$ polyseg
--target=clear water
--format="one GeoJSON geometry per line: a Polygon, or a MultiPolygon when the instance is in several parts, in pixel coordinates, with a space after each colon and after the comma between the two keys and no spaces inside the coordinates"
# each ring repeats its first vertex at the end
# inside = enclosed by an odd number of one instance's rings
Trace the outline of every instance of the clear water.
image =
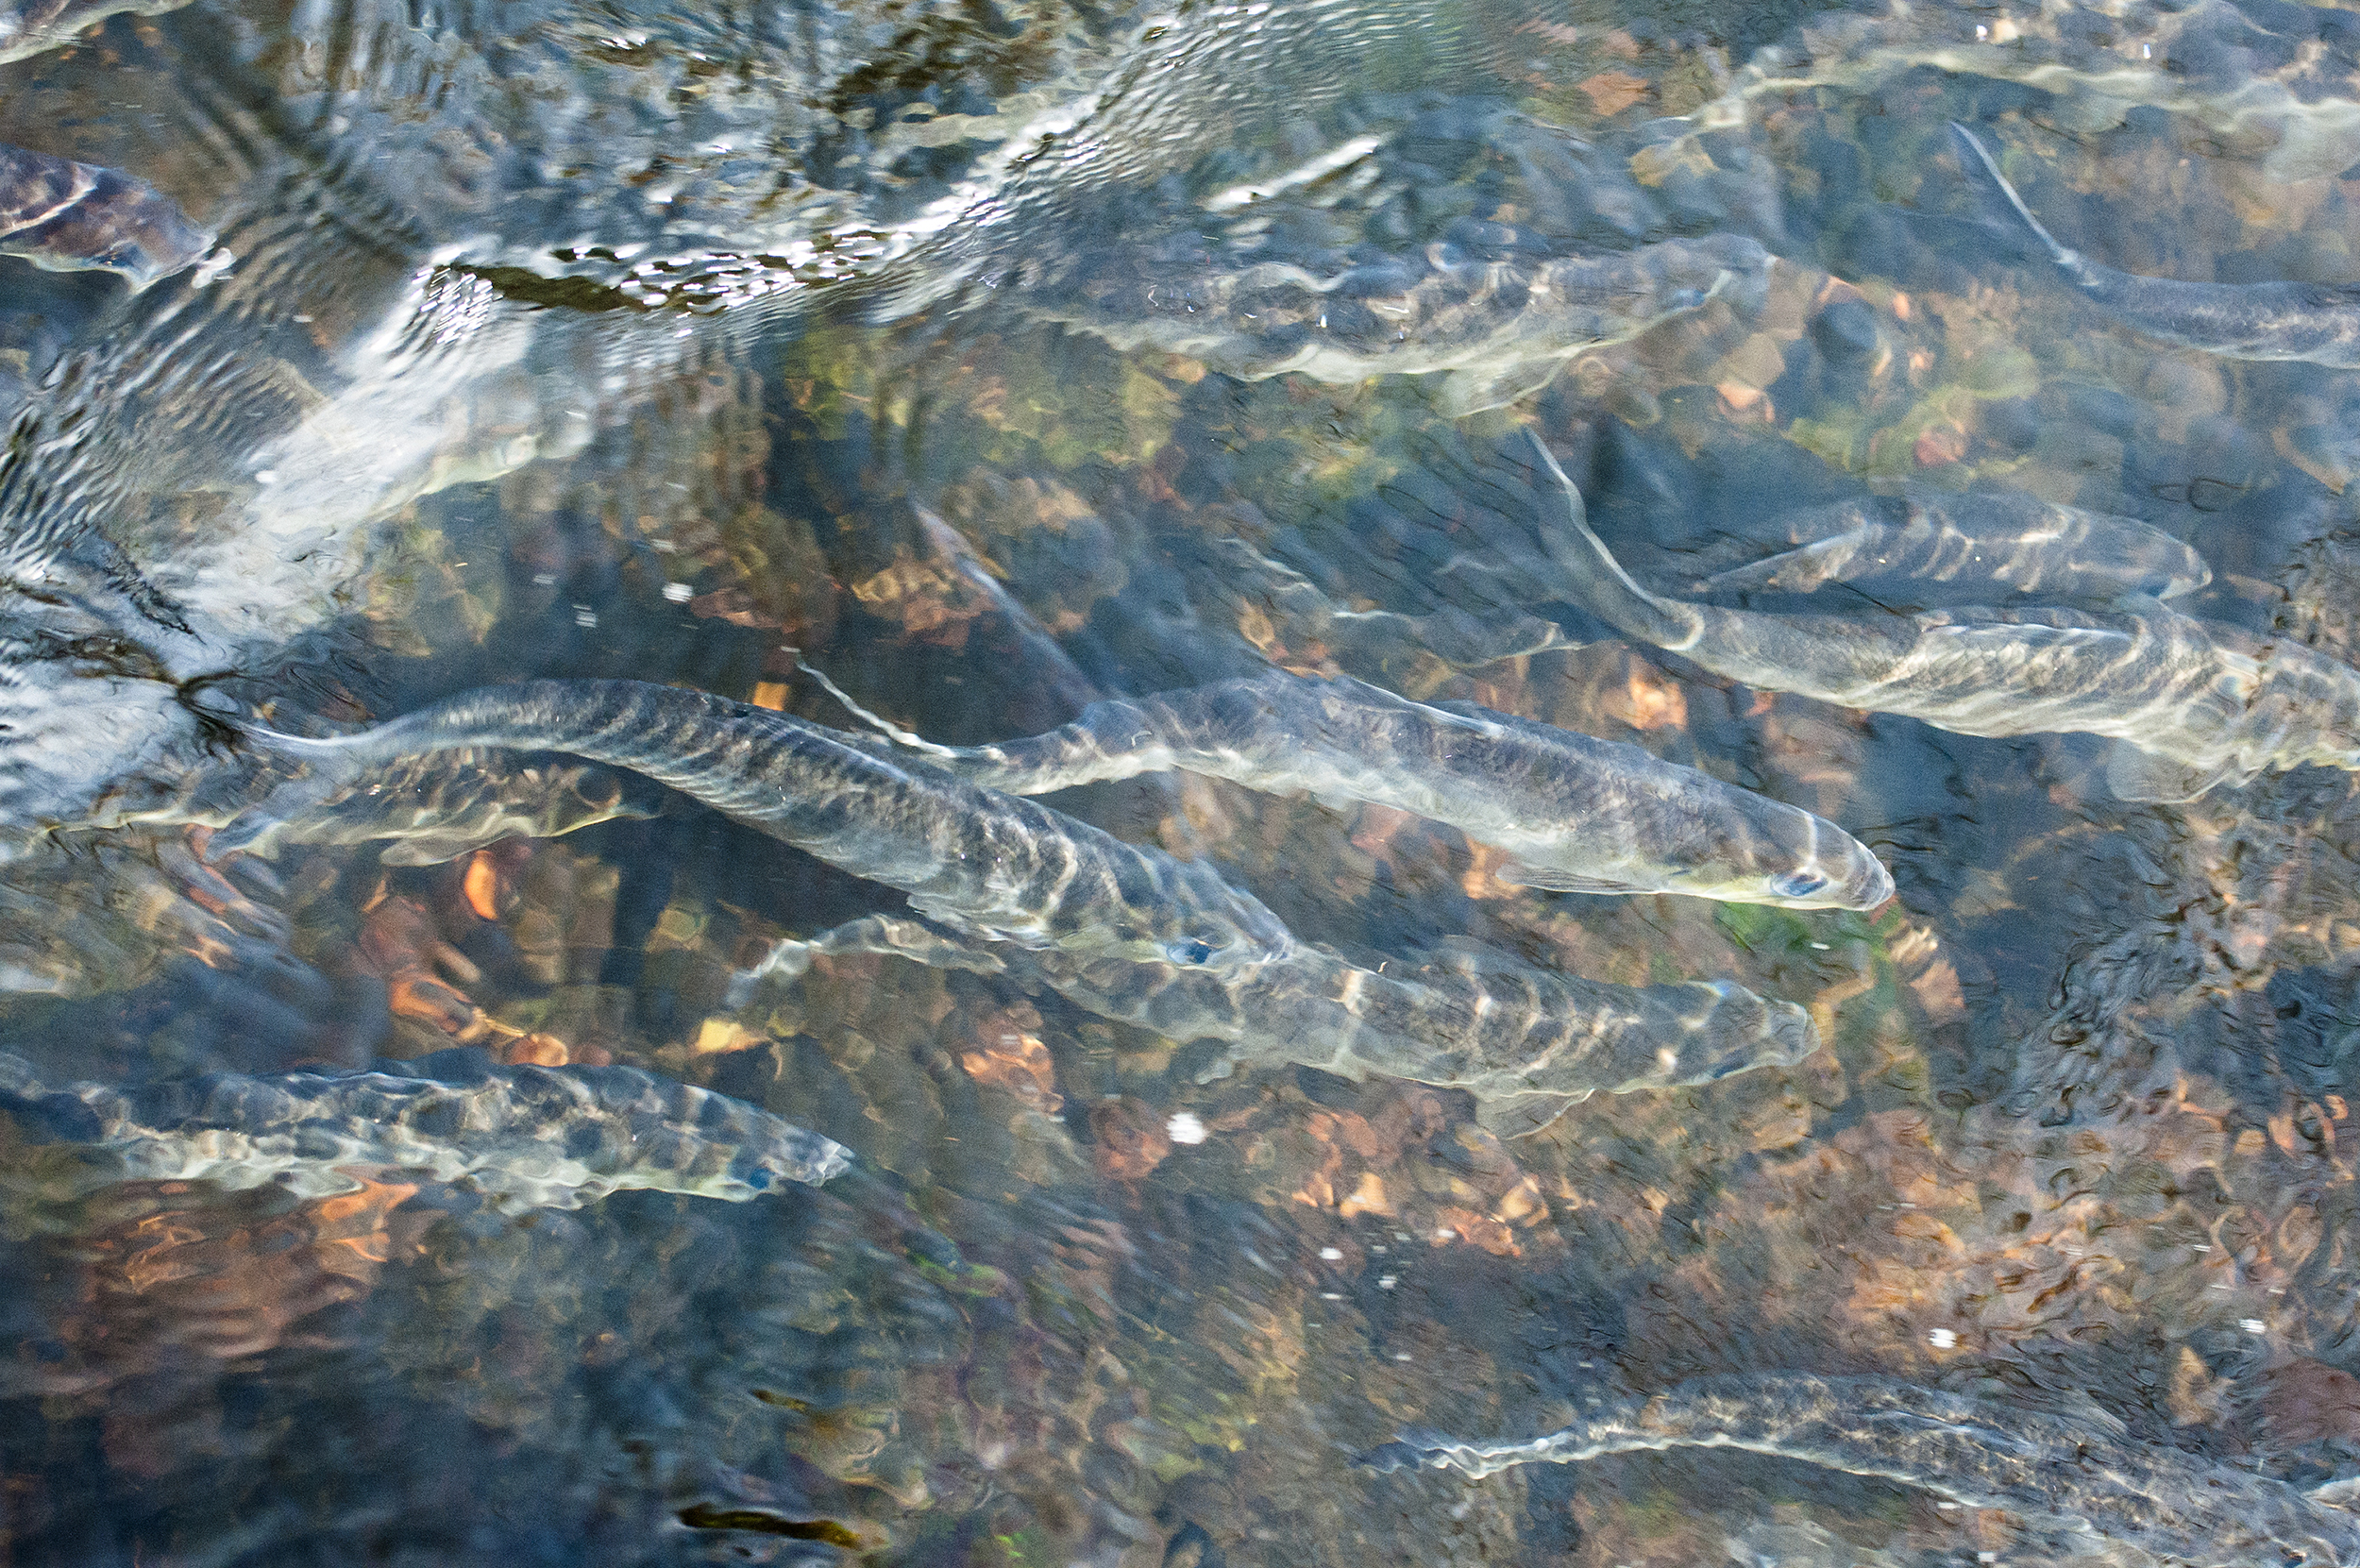
{"type": "MultiPolygon", "coordinates": [[[[1466,1477],[1356,1465],[1404,1430],[1519,1438],[1704,1374],[1868,1375],[2081,1423],[2091,1455],[2177,1453],[2200,1514],[2205,1475],[2327,1482],[2360,1460],[2352,1154],[2360,1099],[2353,775],[2301,767],[2173,806],[2115,801],[2093,735],[1992,740],[1735,684],[1591,619],[1515,554],[1554,493],[1532,468],[1537,432],[1581,481],[1593,523],[1635,572],[1671,587],[1772,550],[1785,513],[1871,494],[2000,488],[2142,520],[2196,548],[2214,575],[2181,609],[2359,663],[2352,374],[2174,348],[2105,317],[1976,206],[1944,127],[1976,126],[2059,241],[2130,272],[2228,283],[2357,278],[2352,13],[2275,5],[1831,11],[1487,4],[1220,7],[216,3],[108,16],[17,3],[0,18],[0,143],[131,176],[71,224],[0,237],[0,1047],[58,1085],[346,1070],[472,1047],[480,1063],[620,1064],[730,1096],[850,1146],[849,1174],[738,1203],[657,1190],[537,1207],[396,1167],[353,1166],[338,1192],[94,1178],[87,1138],[20,1096],[0,1121],[0,1550],[23,1563],[883,1561],[1019,1568],[1423,1561],[1871,1564],[2135,1555],[2136,1522],[2094,1513],[2089,1534],[1798,1458],[1694,1448],[1466,1477]],[[1827,1047],[1796,1067],[1593,1101],[1505,1142],[1458,1090],[1271,1064],[1200,1083],[1209,1057],[1004,974],[847,955],[734,1009],[730,977],[778,941],[903,906],[901,897],[615,771],[482,752],[341,802],[269,863],[203,851],[272,782],[223,715],[321,733],[530,677],[633,677],[857,727],[804,666],[940,743],[1046,731],[1099,697],[1188,687],[1276,665],[1622,739],[1838,821],[1886,859],[1899,895],[1870,914],[1541,892],[1504,883],[1498,852],[1404,813],[1159,776],[1052,797],[1071,817],[1218,867],[1296,932],[1374,964],[1458,942],[1622,985],[1723,979],[1808,1008],[1827,1047]],[[1481,278],[1584,259],[1624,265],[1576,322],[1481,278]],[[1702,297],[1680,259],[1731,235],[1778,260],[1702,297]],[[388,813],[445,821],[464,797],[477,832],[402,851],[388,813]],[[1380,325],[1363,305],[1424,281],[1430,309],[1380,325]]],[[[1907,610],[1889,583],[1812,601],[1863,618],[1907,610]]],[[[2279,1560],[2195,1537],[2191,1561],[2279,1560]]]]}

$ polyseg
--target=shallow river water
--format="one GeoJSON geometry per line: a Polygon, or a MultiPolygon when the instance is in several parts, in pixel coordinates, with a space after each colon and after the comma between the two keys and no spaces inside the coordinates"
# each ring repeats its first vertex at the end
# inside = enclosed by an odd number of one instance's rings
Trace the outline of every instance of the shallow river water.
{"type": "Polygon", "coordinates": [[[35,1564],[870,1562],[969,1568],[2125,1562],[2360,1563],[2360,11],[2265,0],[1885,0],[1709,9],[1607,0],[0,0],[0,1560],[35,1564]],[[1093,783],[1023,772],[1013,742],[1082,718],[1093,783]]]}

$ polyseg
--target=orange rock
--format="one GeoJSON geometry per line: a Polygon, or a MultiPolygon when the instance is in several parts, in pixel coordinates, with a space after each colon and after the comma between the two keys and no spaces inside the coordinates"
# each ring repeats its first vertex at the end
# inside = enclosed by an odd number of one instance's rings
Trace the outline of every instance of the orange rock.
{"type": "Polygon", "coordinates": [[[1466,1208],[1454,1206],[1441,1209],[1437,1216],[1441,1228],[1453,1233],[1450,1239],[1462,1239],[1496,1256],[1520,1256],[1522,1249],[1513,1232],[1504,1223],[1466,1208]]]}
{"type": "Polygon", "coordinates": [[[1715,388],[1725,410],[1734,420],[1775,423],[1775,407],[1766,393],[1759,388],[1733,379],[1720,382],[1715,388]]]}
{"type": "Polygon", "coordinates": [[[1089,1121],[1094,1163],[1101,1174],[1117,1180],[1136,1181],[1149,1174],[1172,1154],[1173,1146],[1155,1109],[1136,1097],[1124,1096],[1100,1103],[1090,1110],[1089,1121]]]}
{"type": "Polygon", "coordinates": [[[2360,1440],[2360,1378],[2315,1360],[2302,1359],[2263,1374],[2262,1391],[2254,1408],[2261,1429],[2273,1446],[2292,1447],[2331,1437],[2350,1441],[2360,1440]]]}
{"type": "Polygon", "coordinates": [[[1590,99],[1594,111],[1601,116],[1611,116],[1648,97],[1652,92],[1652,85],[1644,78],[1626,71],[1612,70],[1595,75],[1577,84],[1577,90],[1590,99]]]}
{"type": "Polygon", "coordinates": [[[1940,466],[1960,461],[1965,456],[1968,443],[1965,432],[1954,424],[1946,424],[1933,427],[1921,433],[1913,446],[1913,456],[1918,466],[1925,467],[1940,466]]]}
{"type": "Polygon", "coordinates": [[[481,1013],[465,996],[433,976],[413,969],[389,981],[389,1003],[394,1014],[460,1039],[470,1039],[481,1035],[481,1013]]]}
{"type": "Polygon", "coordinates": [[[568,1065],[571,1055],[565,1043],[555,1037],[541,1033],[530,1033],[506,1041],[498,1050],[499,1059],[510,1065],[531,1065],[552,1067],[568,1065]]]}
{"type": "Polygon", "coordinates": [[[488,922],[498,919],[500,912],[500,880],[498,863],[489,851],[480,851],[469,857],[463,881],[463,890],[468,906],[480,919],[488,922]]]}
{"type": "Polygon", "coordinates": [[[1678,684],[1650,664],[1633,660],[1628,675],[1628,723],[1644,732],[1660,729],[1684,730],[1689,722],[1684,692],[1678,684]]]}
{"type": "Polygon", "coordinates": [[[1391,1217],[1394,1211],[1389,1200],[1384,1182],[1374,1172],[1363,1172],[1357,1185],[1337,1206],[1341,1217],[1349,1218],[1364,1213],[1391,1217]]]}
{"type": "Polygon", "coordinates": [[[959,1056],[962,1068],[976,1081],[1001,1087],[1028,1102],[1044,1114],[1055,1115],[1064,1104],[1054,1086],[1054,1063],[1037,1032],[1042,1027],[1038,1012],[1028,1003],[1020,1003],[986,1017],[974,1032],[975,1046],[959,1056]]]}

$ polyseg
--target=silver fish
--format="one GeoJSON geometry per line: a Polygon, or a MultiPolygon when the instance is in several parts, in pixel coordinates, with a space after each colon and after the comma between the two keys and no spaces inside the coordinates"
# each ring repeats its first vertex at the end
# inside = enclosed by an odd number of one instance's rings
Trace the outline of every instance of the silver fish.
{"type": "Polygon", "coordinates": [[[1690,603],[1653,595],[1634,582],[1588,526],[1580,494],[1536,436],[1535,445],[1568,498],[1567,528],[1549,532],[1549,545],[1566,569],[1568,595],[1615,628],[1731,679],[1856,708],[1903,715],[1955,733],[1996,737],[2059,732],[2092,733],[2118,740],[2109,762],[2108,784],[2121,800],[2190,801],[2218,784],[2310,763],[2360,771],[2360,673],[2295,642],[2182,615],[2152,600],[2118,612],[1967,609],[1865,618],[1754,613],[1690,603]]]}
{"type": "Polygon", "coordinates": [[[2011,492],[1951,495],[1913,487],[1899,497],[1849,501],[1794,514],[1781,520],[1787,538],[1799,547],[1762,561],[1715,573],[1696,584],[1700,591],[1725,593],[1753,591],[1810,592],[1829,582],[1869,583],[1917,603],[1941,588],[2106,600],[2132,595],[2170,599],[2209,583],[2212,571],[2192,548],[2164,531],[2132,518],[2094,513],[2011,492]]]}
{"type": "MultiPolygon", "coordinates": [[[[1701,1083],[1757,1068],[1790,1065],[1819,1048],[1817,1032],[1803,1009],[1720,983],[1627,987],[1555,975],[1497,955],[1465,953],[1425,970],[1394,978],[1296,940],[1275,915],[1206,867],[1127,843],[1034,802],[983,789],[886,746],[707,694],[630,682],[538,682],[472,693],[359,733],[322,741],[255,733],[257,743],[308,761],[315,776],[276,791],[249,821],[216,835],[216,851],[267,841],[270,821],[301,812],[369,769],[427,753],[476,747],[560,751],[640,772],[851,872],[899,888],[958,941],[986,943],[1009,970],[1033,976],[1086,1009],[1185,1039],[1226,1040],[1234,1060],[1306,1062],[1351,1075],[1370,1071],[1469,1088],[1524,1131],[1591,1093],[1701,1083]]],[[[907,939],[896,927],[877,927],[881,942],[907,939]]]]}
{"type": "Polygon", "coordinates": [[[84,1190],[121,1181],[204,1181],[232,1189],[278,1185],[307,1198],[353,1191],[359,1185],[343,1167],[384,1165],[471,1186],[499,1208],[577,1207],[618,1190],[644,1189],[743,1202],[789,1181],[817,1185],[847,1170],[852,1156],[843,1146],[741,1102],[629,1068],[504,1068],[449,1060],[476,1054],[453,1051],[423,1064],[449,1077],[413,1075],[420,1070],[267,1076],[219,1074],[122,1090],[91,1082],[48,1088],[23,1059],[0,1053],[0,1103],[55,1141],[104,1157],[68,1174],[84,1190]]]}
{"type": "Polygon", "coordinates": [[[1612,1454],[1689,1447],[1723,1447],[1795,1459],[1845,1473],[1896,1480],[1969,1508],[1998,1509],[2169,1561],[2217,1568],[2280,1568],[2292,1560],[2348,1565],[2360,1560],[2360,1516],[2281,1481],[2166,1446],[2139,1442],[2101,1415],[2090,1420],[2014,1409],[1945,1391],[1881,1380],[1788,1376],[1699,1378],[1655,1396],[1610,1401],[1561,1430],[1526,1442],[1470,1442],[1422,1434],[1384,1446],[1362,1461],[1379,1473],[1412,1467],[1456,1470],[1475,1477],[1533,1462],[1571,1463],[1612,1454]]]}
{"type": "Polygon", "coordinates": [[[1373,1073],[1466,1091],[1475,1099],[1477,1123],[1506,1138],[1535,1132],[1593,1095],[1703,1085],[1743,1072],[1796,1064],[1820,1048],[1816,1027],[1802,1009],[1720,981],[1629,987],[1558,974],[1466,942],[1454,942],[1412,964],[1388,958],[1372,970],[1320,946],[1299,942],[1264,964],[1220,972],[1205,967],[1092,958],[1059,951],[982,950],[919,921],[869,916],[806,940],[788,940],[733,980],[732,1003],[745,1009],[767,981],[794,979],[818,956],[860,953],[890,954],[936,967],[999,972],[1054,990],[1084,1009],[1184,1042],[1212,1039],[1226,1048],[1200,1078],[1218,1078],[1246,1065],[1305,1065],[1358,1082],[1373,1073]]]}
{"type": "Polygon", "coordinates": [[[915,908],[970,936],[1021,946],[1070,947],[1092,953],[1226,965],[1255,962],[1285,948],[1290,938],[1277,917],[1205,867],[1125,843],[1032,802],[977,789],[928,765],[877,756],[860,738],[708,694],[632,682],[540,682],[480,690],[351,735],[317,740],[251,732],[265,748],[311,763],[311,777],[277,792],[215,840],[220,851],[256,847],[285,829],[284,819],[379,767],[421,755],[476,747],[560,751],[635,771],[843,868],[905,892],[915,908]]]}
{"type": "Polygon", "coordinates": [[[1812,908],[1876,909],[1894,894],[1891,876],[1871,851],[1831,822],[1639,750],[1467,704],[1419,704],[1349,677],[1320,682],[1276,671],[1195,689],[1091,704],[1075,722],[1034,738],[963,749],[919,743],[940,764],[991,789],[1027,796],[1171,767],[1225,779],[1263,791],[1306,791],[1324,801],[1381,803],[1452,826],[1517,858],[1498,872],[1502,881],[1560,890],[1600,893],[1669,892],[1719,900],[1812,908]]]}
{"type": "Polygon", "coordinates": [[[2303,361],[2342,368],[2360,367],[2360,284],[2334,285],[2289,281],[2232,285],[2135,276],[2096,263],[2056,241],[2031,212],[1981,141],[1955,121],[1949,127],[1959,160],[1971,180],[2014,211],[2068,280],[2114,317],[2146,336],[2233,359],[2262,361],[2303,361]]]}
{"type": "Polygon", "coordinates": [[[48,271],[108,270],[126,278],[137,291],[199,263],[212,245],[214,233],[193,223],[170,198],[128,174],[18,147],[0,146],[0,254],[14,255],[48,271]]]}
{"type": "Polygon", "coordinates": [[[438,865],[513,836],[553,837],[611,819],[652,817],[660,807],[660,791],[641,779],[584,764],[536,766],[506,759],[433,757],[411,760],[381,771],[335,810],[273,825],[268,855],[283,841],[325,846],[379,842],[379,863],[391,866],[438,865]]]}
{"type": "Polygon", "coordinates": [[[1759,242],[1734,233],[1668,241],[1621,253],[1552,259],[1526,264],[1427,258],[1424,268],[1351,267],[1322,277],[1292,263],[1268,262],[1223,274],[1207,270],[1187,288],[1155,284],[1118,292],[1105,303],[1087,297],[1029,306],[1032,314],[1092,332],[1124,353],[1146,347],[1187,355],[1248,381],[1292,374],[1331,384],[1357,385],[1380,375],[1450,372],[1440,405],[1453,416],[1507,405],[1544,385],[1566,362],[1590,349],[1625,341],[1726,294],[1742,302],[1759,299],[1773,258],[1759,242]]]}
{"type": "Polygon", "coordinates": [[[0,6],[0,64],[21,59],[67,43],[78,33],[120,11],[150,16],[178,8],[189,0],[9,0],[0,6]]]}

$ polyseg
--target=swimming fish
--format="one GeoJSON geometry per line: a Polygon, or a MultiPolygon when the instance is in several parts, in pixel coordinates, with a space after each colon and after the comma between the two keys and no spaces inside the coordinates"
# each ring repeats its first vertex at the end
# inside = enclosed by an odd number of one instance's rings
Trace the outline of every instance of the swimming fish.
{"type": "Polygon", "coordinates": [[[1133,278],[1106,294],[1027,303],[1028,313],[1093,333],[1124,353],[1144,347],[1183,354],[1248,381],[1290,374],[1331,384],[1357,385],[1378,376],[1450,372],[1440,404],[1454,416],[1507,405],[1545,384],[1566,362],[1592,348],[1624,341],[1715,298],[1758,299],[1774,258],[1758,241],[1724,233],[1645,244],[1627,252],[1566,256],[1518,263],[1449,257],[1447,246],[1320,275],[1293,262],[1267,261],[1239,269],[1196,264],[1184,284],[1133,278]]]}
{"type": "Polygon", "coordinates": [[[474,758],[458,767],[448,756],[410,759],[377,773],[351,801],[339,801],[335,811],[306,814],[301,820],[273,819],[261,825],[261,838],[247,848],[272,857],[281,843],[295,842],[316,846],[379,843],[379,863],[389,866],[434,866],[514,836],[552,837],[612,819],[653,817],[661,807],[661,791],[644,779],[586,764],[539,765],[474,758]]]}
{"type": "Polygon", "coordinates": [[[700,800],[741,822],[909,896],[914,907],[966,933],[990,939],[1143,958],[1177,955],[1191,963],[1247,963],[1287,946],[1287,928],[1256,900],[1226,885],[1210,868],[1130,845],[1028,801],[978,790],[930,766],[879,757],[853,737],[767,710],[693,691],[632,682],[539,682],[477,691],[349,736],[317,740],[249,731],[262,747],[312,764],[312,776],[275,793],[248,821],[230,825],[215,842],[217,851],[261,845],[292,809],[306,807],[374,769],[410,757],[478,746],[558,751],[630,769],[700,800]]]}
{"type": "Polygon", "coordinates": [[[189,0],[8,0],[0,6],[0,64],[21,59],[67,43],[78,33],[115,13],[126,11],[141,15],[155,15],[180,8],[189,0]]]}
{"type": "Polygon", "coordinates": [[[306,760],[316,775],[275,790],[249,824],[233,823],[213,838],[214,852],[262,841],[269,821],[302,810],[371,768],[426,753],[480,746],[560,751],[640,772],[852,873],[902,890],[919,913],[1088,1010],[1187,1040],[1225,1040],[1232,1061],[1306,1062],[1356,1077],[1366,1071],[1468,1088],[1516,1130],[1528,1130],[1587,1094],[1705,1082],[1756,1068],[1794,1064],[1820,1046],[1805,1010],[1721,982],[1631,988],[1563,976],[1472,950],[1396,978],[1296,939],[1273,913],[1206,867],[1131,845],[1035,802],[983,789],[886,746],[707,694],[630,682],[537,682],[471,693],[352,735],[320,741],[249,731],[257,744],[306,760]]]}
{"type": "Polygon", "coordinates": [[[1549,547],[1566,568],[1568,596],[1615,628],[1731,679],[1856,708],[1903,715],[1955,733],[1996,737],[2055,732],[2093,733],[2117,740],[2108,766],[2108,784],[2118,799],[2153,801],[2190,801],[2223,781],[2242,784],[2263,771],[2316,763],[2360,771],[2360,673],[2295,642],[2182,615],[2152,599],[2116,611],[1964,609],[1867,617],[1765,614],[1699,605],[1653,595],[1633,581],[1588,526],[1580,494],[1536,436],[1535,445],[1567,497],[1567,527],[1548,531],[1549,547]]]}
{"type": "Polygon", "coordinates": [[[799,976],[815,956],[854,953],[889,953],[936,967],[986,970],[1045,986],[1086,1010],[1153,1031],[1177,1042],[1217,1040],[1226,1049],[1198,1077],[1209,1081],[1247,1065],[1303,1065],[1358,1082],[1373,1073],[1469,1092],[1478,1123],[1506,1138],[1535,1132],[1592,1095],[1703,1085],[1739,1073],[1796,1064],[1820,1048],[1818,1030],[1800,1006],[1765,999],[1726,981],[1630,987],[1562,975],[1466,942],[1449,943],[1416,964],[1387,958],[1374,969],[1302,941],[1264,964],[1224,971],[1191,966],[1092,958],[1056,950],[979,952],[919,922],[871,916],[805,940],[788,940],[733,982],[731,1003],[742,1010],[766,980],[799,976]]]}
{"type": "Polygon", "coordinates": [[[47,271],[109,270],[126,278],[136,292],[200,262],[212,244],[214,233],[193,223],[170,198],[128,174],[17,147],[0,145],[0,254],[15,255],[47,271]]]}
{"type": "Polygon", "coordinates": [[[2096,263],[2056,241],[2030,211],[1981,141],[1955,121],[1948,127],[1963,169],[1983,193],[2012,210],[2069,281],[2112,315],[2146,336],[2233,359],[2262,361],[2304,361],[2342,368],[2360,367],[2360,284],[2334,285],[2290,281],[2240,284],[2205,283],[2135,276],[2096,263]]]}
{"type": "Polygon", "coordinates": [[[2360,1562],[2360,1515],[2275,1479],[2167,1446],[2139,1442],[2107,1422],[2014,1409],[1962,1395],[1882,1380],[1779,1375],[1697,1379],[1655,1396],[1609,1402],[1562,1430],[1528,1442],[1470,1442],[1421,1434],[1386,1445],[1361,1461],[1380,1474],[1411,1467],[1457,1470],[1475,1477],[1530,1462],[1576,1462],[1610,1454],[1688,1447],[1725,1447],[1795,1459],[1845,1473],[1896,1480],[1969,1508],[1997,1509],[2141,1551],[2160,1560],[2227,1568],[2283,1568],[2287,1561],[2360,1562]]]}
{"type": "Polygon", "coordinates": [[[1639,750],[1467,704],[1423,705],[1348,677],[1318,682],[1277,670],[1190,690],[1091,704],[1075,722],[1034,738],[960,749],[918,742],[940,764],[988,788],[1026,796],[1170,767],[1225,779],[1263,791],[1306,791],[1324,801],[1377,802],[1452,825],[1517,857],[1496,874],[1508,883],[1588,893],[1673,892],[1718,900],[1812,908],[1876,909],[1894,894],[1890,874],[1869,851],[1831,822],[1639,750]]]}
{"type": "Polygon", "coordinates": [[[308,1198],[358,1189],[346,1166],[392,1166],[473,1188],[502,1210],[577,1207],[620,1190],[645,1189],[743,1202],[788,1181],[818,1185],[848,1169],[851,1155],[843,1146],[739,1101],[629,1068],[495,1068],[481,1052],[455,1050],[370,1071],[256,1077],[224,1073],[121,1089],[92,1083],[45,1087],[29,1062],[0,1053],[0,1103],[41,1139],[104,1156],[69,1176],[79,1190],[127,1181],[204,1181],[232,1189],[277,1185],[308,1198]]]}
{"type": "Polygon", "coordinates": [[[1880,593],[1921,603],[1939,587],[1975,593],[2004,592],[2104,601],[2126,597],[2175,598],[2206,585],[2213,574],[2194,549],[2168,534],[2136,519],[2094,513],[2014,492],[1975,492],[1954,496],[1913,486],[1899,497],[1871,497],[1806,510],[1781,518],[1782,530],[1797,548],[1711,575],[1696,584],[1699,591],[1720,593],[1754,591],[1810,592],[1829,582],[1875,585],[1880,593]]]}

